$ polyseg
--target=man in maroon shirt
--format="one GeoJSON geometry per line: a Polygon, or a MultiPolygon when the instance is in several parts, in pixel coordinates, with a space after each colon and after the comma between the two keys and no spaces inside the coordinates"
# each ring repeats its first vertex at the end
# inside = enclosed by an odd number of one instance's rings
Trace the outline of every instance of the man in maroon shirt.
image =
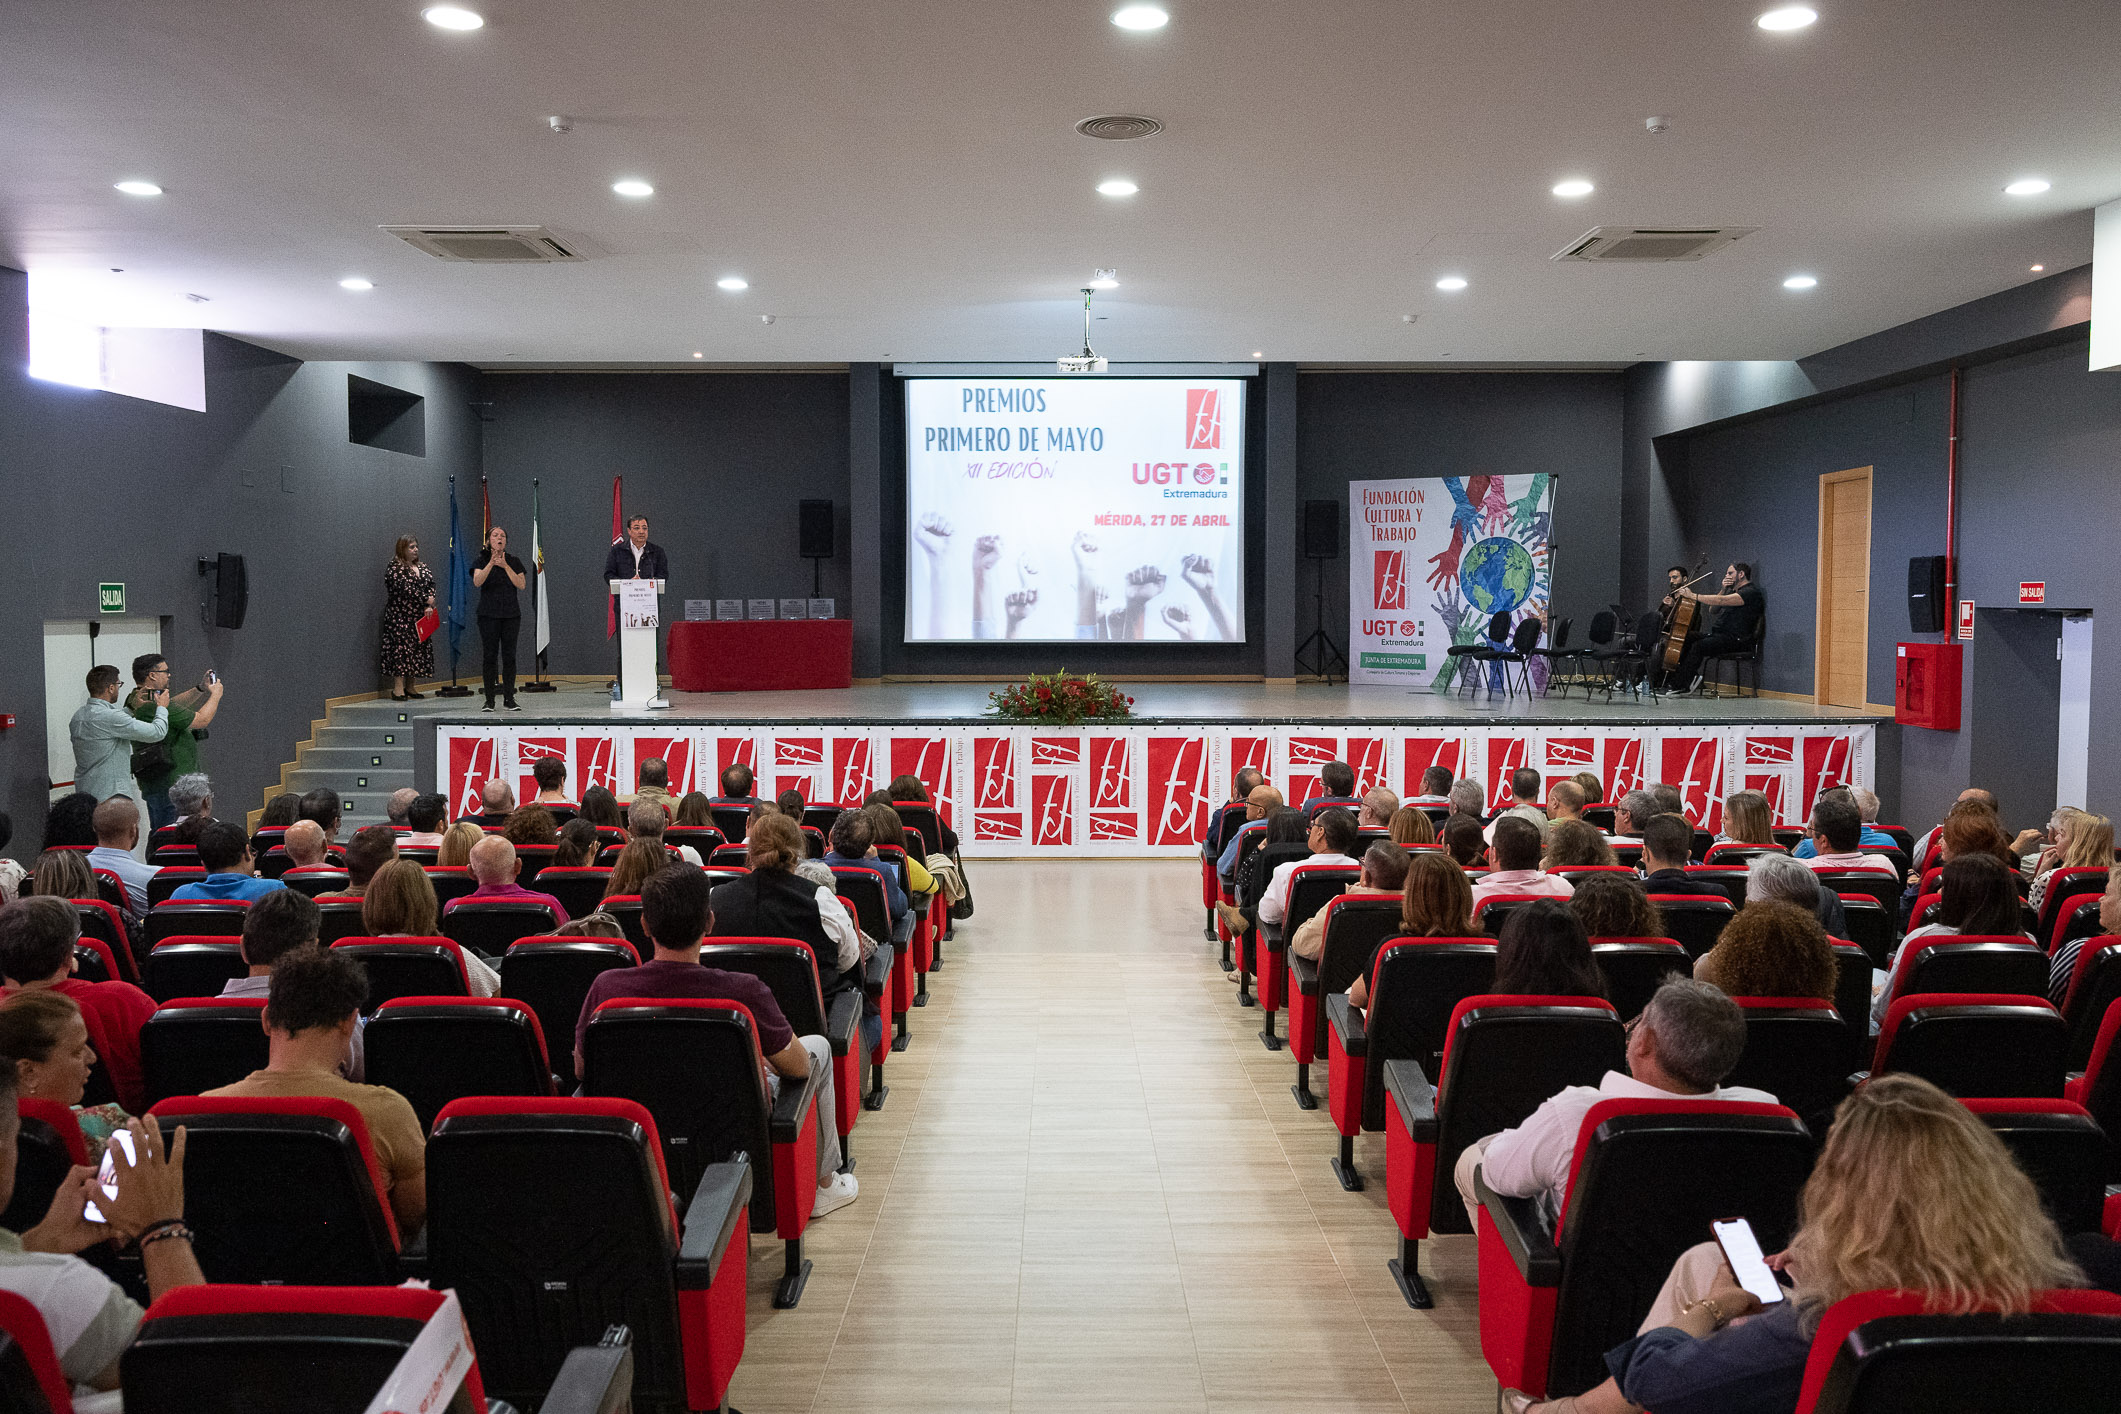
{"type": "Polygon", "coordinates": [[[445,916],[461,903],[493,901],[536,903],[546,907],[554,914],[554,928],[570,920],[568,912],[558,899],[550,895],[522,888],[516,881],[522,866],[514,845],[501,836],[488,836],[473,846],[468,857],[468,870],[478,882],[478,887],[471,893],[449,901],[442,910],[445,916]]]}
{"type": "Polygon", "coordinates": [[[156,1009],[156,1003],[138,987],[119,981],[93,983],[74,977],[74,946],[79,936],[79,916],[72,902],[56,898],[32,897],[0,908],[0,969],[9,990],[49,989],[72,998],[81,1009],[95,1049],[104,1061],[120,1104],[129,1113],[144,1113],[146,1101],[139,1040],[140,1028],[156,1009]]]}
{"type": "Polygon", "coordinates": [[[752,1015],[766,1064],[768,1087],[777,1095],[780,1078],[805,1080],[813,1067],[822,1067],[823,1079],[816,1098],[818,1186],[812,1220],[849,1204],[859,1192],[854,1174],[837,1172],[843,1157],[837,1131],[832,1059],[828,1041],[818,1035],[796,1037],[768,987],[754,976],[700,965],[703,937],[713,929],[709,880],[698,866],[680,863],[661,870],[641,885],[642,925],[654,945],[654,958],[635,967],[606,970],[592,982],[578,1019],[575,1040],[576,1072],[584,1072],[584,1043],[589,1022],[600,1003],[617,998],[712,998],[742,1003],[752,1015]]]}

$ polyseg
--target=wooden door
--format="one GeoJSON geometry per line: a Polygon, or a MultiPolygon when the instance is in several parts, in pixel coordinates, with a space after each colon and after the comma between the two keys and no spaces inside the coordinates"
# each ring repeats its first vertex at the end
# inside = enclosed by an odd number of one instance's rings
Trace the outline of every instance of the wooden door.
{"type": "Polygon", "coordinates": [[[1815,662],[1815,703],[1860,709],[1867,703],[1866,686],[1871,530],[1872,467],[1864,467],[1820,476],[1819,480],[1817,610],[1815,662]]]}

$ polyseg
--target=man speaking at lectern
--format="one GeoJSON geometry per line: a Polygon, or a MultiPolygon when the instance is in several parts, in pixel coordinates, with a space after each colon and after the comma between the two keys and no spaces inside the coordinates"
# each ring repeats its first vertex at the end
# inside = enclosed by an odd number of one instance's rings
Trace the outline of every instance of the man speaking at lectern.
{"type": "Polygon", "coordinates": [[[620,579],[668,580],[667,558],[663,548],[648,541],[649,523],[645,515],[636,514],[628,519],[626,536],[613,542],[607,557],[603,577],[606,581],[620,579]]]}

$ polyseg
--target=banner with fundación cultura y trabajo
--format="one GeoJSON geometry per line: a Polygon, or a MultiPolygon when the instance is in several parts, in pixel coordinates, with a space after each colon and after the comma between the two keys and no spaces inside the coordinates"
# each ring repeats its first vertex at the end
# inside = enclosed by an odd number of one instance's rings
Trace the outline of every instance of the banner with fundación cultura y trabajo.
{"type": "MultiPolygon", "coordinates": [[[[1349,485],[1350,539],[1349,680],[1359,684],[1402,684],[1444,692],[1456,688],[1462,659],[1447,654],[1452,645],[1483,643],[1498,614],[1507,616],[1510,631],[1529,617],[1545,620],[1551,592],[1553,476],[1542,474],[1398,479],[1356,482],[1349,485]]],[[[1543,685],[1544,659],[1531,664],[1534,686],[1543,685]]]]}

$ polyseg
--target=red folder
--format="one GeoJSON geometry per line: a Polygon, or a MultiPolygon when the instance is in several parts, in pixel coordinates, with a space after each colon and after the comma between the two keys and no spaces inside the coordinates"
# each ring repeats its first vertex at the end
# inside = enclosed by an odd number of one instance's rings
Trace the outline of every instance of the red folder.
{"type": "Polygon", "coordinates": [[[431,606],[415,623],[419,639],[424,642],[432,637],[440,623],[438,612],[431,606]]]}

